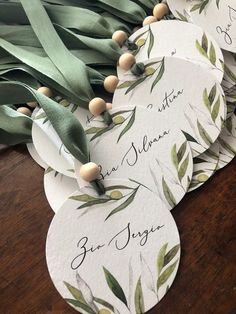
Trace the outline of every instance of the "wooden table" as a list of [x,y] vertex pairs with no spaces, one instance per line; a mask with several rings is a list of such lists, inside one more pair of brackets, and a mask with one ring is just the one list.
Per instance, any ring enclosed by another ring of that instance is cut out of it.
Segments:
[[[182,244],[182,257],[177,277],[169,292],[157,307],[149,313],[174,314],[190,313],[195,314],[236,314],[236,159],[231,164],[217,174],[203,187],[198,190],[187,195],[181,203],[173,210],[173,214],[179,228]],[[29,156],[24,146],[0,149],[0,267],[0,314],[16,314],[77,313],[64,302],[54,287],[48,273],[45,258],[45,242],[49,225],[53,215],[43,191],[43,171]]]

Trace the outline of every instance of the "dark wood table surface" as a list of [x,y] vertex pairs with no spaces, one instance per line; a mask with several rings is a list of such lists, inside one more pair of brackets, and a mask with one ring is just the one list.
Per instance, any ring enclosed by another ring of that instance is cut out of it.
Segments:
[[[198,190],[187,195],[184,199],[172,212],[179,228],[182,245],[182,257],[177,277],[171,289],[165,297],[150,313],[173,314],[189,313],[194,314],[236,314],[236,159],[231,164],[219,172],[203,187]],[[77,313],[64,302],[52,284],[47,269],[45,257],[45,242],[49,225],[53,215],[45,196],[43,188],[43,171],[30,157],[24,145],[13,148],[0,148],[0,314],[69,313]]]

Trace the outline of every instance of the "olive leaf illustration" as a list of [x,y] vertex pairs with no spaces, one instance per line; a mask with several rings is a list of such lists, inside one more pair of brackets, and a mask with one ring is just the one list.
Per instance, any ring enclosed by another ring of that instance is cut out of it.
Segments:
[[128,307],[128,305],[126,297],[124,292],[122,288],[117,280],[109,271],[109,270],[104,267],[103,268],[103,269],[105,276],[106,281],[108,286],[114,295],[122,302]]
[[157,275],[158,273],[157,280],[157,285],[156,283],[157,289],[157,293],[161,286],[162,286],[166,283],[173,273],[176,267],[179,260],[178,258],[173,264],[169,265],[171,263],[178,253],[180,249],[180,245],[179,244],[173,247],[167,252],[166,251],[168,246],[168,242],[162,246],[162,247],[159,252],[157,258]]
[[136,107],[132,110],[125,110],[117,112],[116,113],[111,115],[113,122],[114,123],[109,126],[99,127],[92,127],[87,130],[86,129],[86,134],[89,135],[93,135],[90,141],[92,141],[100,137],[106,133],[110,131],[116,127],[120,127],[128,121],[127,125],[125,127],[119,135],[118,138],[117,142],[119,142],[122,137],[130,130],[133,125],[135,121]]
[[145,312],[144,303],[142,287],[141,282],[141,278],[140,276],[136,286],[135,293],[135,306],[136,314],[143,314]]
[[218,140],[223,148],[229,153],[232,155],[236,155],[236,152],[234,148],[224,140],[223,139],[219,137]]
[[235,84],[236,84],[236,74],[231,71],[229,67],[225,64],[224,65],[224,71],[226,76]]
[[[64,282],[64,284],[74,299],[72,299],[66,298],[65,301],[77,308],[84,311],[89,314],[97,314],[98,310],[96,308],[96,304],[102,305],[104,308],[109,310],[113,313],[119,313],[117,309],[115,309],[113,305],[101,298],[96,297],[92,295],[92,300],[93,306],[92,306],[86,301],[84,296],[81,290],[77,288],[66,282]],[[86,283],[85,284],[88,286]]]
[[167,201],[171,207],[172,208],[176,206],[177,204],[177,203],[173,194],[166,182],[163,176],[162,179],[162,187],[164,195]]
[[186,22],[188,22],[188,20],[186,16],[185,16],[180,12],[176,10],[176,12],[179,18],[179,20]]
[[187,172],[188,166],[189,166],[190,156],[189,154],[184,158],[185,155],[187,150],[187,141],[185,141],[180,147],[177,151],[177,147],[176,143],[172,148],[171,153],[172,164],[173,163],[177,171],[180,182],[182,182],[182,181],[185,176]]
[[196,42],[196,47],[200,54],[206,58],[211,62],[211,64],[215,66],[216,64],[217,59],[216,56],[216,51],[214,46],[212,42],[209,43],[209,41],[205,33],[204,33],[202,37],[201,44],[197,39]]
[[70,197],[69,199],[83,203],[83,204],[78,207],[77,209],[79,210],[92,207],[96,205],[99,205],[109,203],[107,202],[114,203],[119,203],[119,205],[112,210],[106,218],[105,220],[109,219],[110,217],[119,212],[127,208],[133,201],[138,191],[141,186],[146,187],[140,183],[137,182],[130,179],[130,181],[134,182],[138,185],[136,187],[132,187],[121,185],[117,185],[106,187],[106,193],[104,196],[100,197],[94,197],[87,194],[75,195]]
[[197,120],[197,124],[199,133],[203,141],[209,146],[211,146],[213,143],[213,141],[210,136],[204,128],[199,121],[200,120]]
[[[194,5],[190,10],[190,12],[193,12],[199,10],[199,13],[200,15],[209,2],[209,0],[200,0],[200,3]],[[218,0],[217,0],[215,1],[220,1]]]
[[[144,73],[140,78],[140,76],[136,79],[134,80],[122,82],[120,85],[118,85],[117,89],[126,89],[125,94],[126,95],[135,90],[135,89],[149,78],[153,76],[157,71],[157,75],[151,87],[151,92],[152,92],[154,88],[161,79],[164,73],[165,69],[165,65],[164,58],[162,60],[155,62],[151,62],[145,65]],[[152,67],[154,65],[158,65],[158,67],[156,69]]]
[[148,55],[148,60],[150,57],[151,53],[154,46],[154,37],[153,33],[151,29],[151,25],[149,25],[149,44],[147,53]]

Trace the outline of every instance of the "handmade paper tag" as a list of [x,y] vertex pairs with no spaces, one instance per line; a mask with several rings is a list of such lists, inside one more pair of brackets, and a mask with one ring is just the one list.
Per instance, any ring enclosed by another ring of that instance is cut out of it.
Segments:
[[55,171],[51,168],[50,167],[46,169],[44,176],[44,188],[45,194],[50,205],[53,211],[56,213],[63,204],[72,193],[78,189],[78,184],[76,180],[67,176],[65,176]]
[[189,192],[195,190],[201,186],[212,177],[215,173],[216,172],[219,161],[220,153],[220,146],[218,141],[216,141],[209,149],[202,154],[195,158],[194,157],[193,164],[194,162],[193,169],[193,175],[189,190]]
[[37,152],[35,148],[33,143],[27,143],[26,145],[29,153],[30,155],[37,164],[41,167],[45,169],[49,166],[42,160],[42,159]]
[[178,129],[171,128],[165,119],[160,119],[159,121],[157,112],[140,107],[123,106],[110,111],[113,118],[114,124],[110,126],[105,125],[100,128],[93,127],[92,122],[86,132],[89,139],[91,160],[99,165],[101,169],[100,180],[119,178],[132,179],[144,185],[159,197],[163,203],[171,210],[181,200],[187,191],[192,177],[193,165],[191,150],[183,133]]
[[198,65],[180,58],[170,57],[152,59],[144,62],[145,68],[145,73],[139,77],[134,76],[129,70],[126,74],[126,80],[120,82],[114,94],[113,103],[113,108],[123,105],[128,105],[141,106],[155,111],[157,121],[165,119],[169,128],[176,127],[180,128],[184,133],[190,144],[195,158],[206,150],[215,142],[221,131],[222,121],[225,120],[227,110],[221,86],[213,76],[202,67]]
[[235,0],[210,0],[198,0],[194,1],[188,2],[188,10],[190,11],[192,22],[200,26],[212,35],[218,43],[220,47],[224,49],[232,52],[236,52],[236,4]]
[[[221,50],[215,40],[201,28],[195,25],[184,22],[170,20],[172,21],[162,21],[143,27],[130,36],[129,40],[137,45],[138,49],[135,53],[136,62],[141,62],[158,57],[168,56],[172,56],[184,58],[192,62],[198,63],[203,66],[221,82],[223,77],[223,56]],[[124,77],[120,75],[120,79],[124,79]]]
[[160,203],[157,197],[144,186],[135,182],[122,180],[105,180],[106,195],[96,199],[88,194],[79,191],[70,197],[54,217],[48,232],[46,247],[47,263],[50,275],[55,286],[66,302],[82,313],[109,313],[128,314],[145,313],[159,302],[164,296],[172,284],[178,268],[180,256],[180,243],[178,231],[173,218],[167,208]]
[[[32,134],[33,142],[37,152],[44,162],[50,166],[51,168],[60,173],[73,178],[75,177],[74,170],[74,158],[66,148],[61,141],[61,140],[55,131],[43,110],[41,109],[36,115],[34,119],[32,130]],[[71,110],[81,123],[84,128],[86,125],[93,118],[89,112],[89,111],[78,107],[72,104],[68,105],[68,110]]]

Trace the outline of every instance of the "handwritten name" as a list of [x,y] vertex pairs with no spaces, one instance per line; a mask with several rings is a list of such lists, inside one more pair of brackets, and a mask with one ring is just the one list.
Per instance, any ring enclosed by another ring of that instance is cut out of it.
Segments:
[[100,175],[101,179],[105,179],[105,178],[110,176],[113,172],[116,172],[125,164],[131,167],[135,166],[138,162],[140,158],[140,156],[144,154],[149,152],[153,147],[154,145],[158,144],[158,142],[168,136],[170,132],[170,130],[165,130],[161,135],[160,133],[157,137],[150,139],[149,139],[147,135],[144,135],[142,139],[141,145],[138,145],[133,142],[131,142],[131,144],[129,148],[122,158],[121,161],[110,169],[103,172],[103,168],[100,164]]
[[154,109],[158,111],[158,112],[162,112],[166,110],[171,107],[172,104],[182,95],[183,95],[184,91],[183,89],[181,90],[175,91],[173,88],[172,91],[168,93],[169,92],[165,92],[165,95],[163,100],[162,101],[161,106],[159,106],[152,104],[150,104],[146,107],[149,109]]
[[236,19],[236,10],[230,6],[228,6],[228,10],[229,20],[227,23],[227,25],[223,27],[221,26],[217,26],[216,29],[217,33],[223,36],[225,43],[232,46],[233,40],[230,34],[231,29],[233,26],[234,22]]
[[80,239],[77,244],[78,252],[71,262],[71,268],[74,270],[78,269],[85,261],[88,254],[92,254],[108,247],[112,247],[118,251],[122,251],[126,249],[130,245],[132,241],[137,241],[139,246],[143,247],[147,244],[149,239],[152,234],[156,233],[166,225],[151,226],[151,228],[147,228],[142,231],[134,231],[133,232],[130,221],[123,229],[116,234],[106,243],[99,244],[95,245],[89,243],[89,238],[85,236]]

